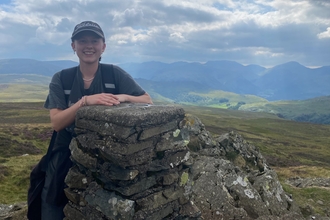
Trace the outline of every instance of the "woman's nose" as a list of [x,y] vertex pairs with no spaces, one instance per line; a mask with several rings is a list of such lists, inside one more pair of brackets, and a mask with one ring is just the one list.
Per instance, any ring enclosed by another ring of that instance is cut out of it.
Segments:
[[87,47],[92,47],[93,44],[92,41],[87,41],[86,44]]

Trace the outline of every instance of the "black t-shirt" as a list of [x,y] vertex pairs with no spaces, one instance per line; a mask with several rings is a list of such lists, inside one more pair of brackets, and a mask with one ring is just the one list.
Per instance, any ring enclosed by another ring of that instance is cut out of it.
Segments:
[[[115,80],[116,88],[118,88],[118,94],[126,94],[135,96],[139,96],[145,94],[145,92],[136,82],[130,75],[118,66],[113,65],[113,71]],[[47,97],[46,101],[44,105],[45,108],[50,109],[56,108],[64,110],[64,109],[68,108],[66,101],[64,90],[62,86],[60,74],[61,74],[61,71],[54,74],[54,75],[49,86],[49,93]],[[94,86],[102,87],[102,85],[97,85],[92,82],[89,90]],[[97,70],[101,72],[101,67]],[[92,93],[87,95],[93,95]]]
[[[53,109],[55,108],[64,110],[69,107],[66,101],[64,90],[62,86],[61,77],[60,78],[61,71],[54,74],[54,75],[49,86],[49,93],[45,102],[44,107],[48,109]],[[113,65],[113,70],[116,88],[118,88],[118,94],[126,94],[135,96],[139,96],[145,94],[145,92],[135,81],[130,75],[118,66]],[[70,143],[72,138],[72,134],[64,129],[58,133],[55,143],[54,150],[58,150],[58,148],[67,148]],[[89,89],[85,89],[85,95],[93,95],[92,88],[96,86],[103,87],[103,85],[95,84],[97,83],[92,82]],[[97,71],[101,72],[101,67]]]

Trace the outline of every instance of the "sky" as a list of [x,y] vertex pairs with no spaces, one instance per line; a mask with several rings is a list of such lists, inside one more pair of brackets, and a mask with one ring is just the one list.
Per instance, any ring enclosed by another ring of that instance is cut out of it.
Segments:
[[254,64],[266,67],[270,67],[292,61],[296,61],[303,65],[311,67],[330,66],[330,0],[189,0],[37,0],[0,0],[0,59],[23,58],[42,60],[78,60],[71,47],[71,35],[75,25],[86,20],[97,22],[102,28],[105,34],[107,47],[102,57],[104,63],[116,63],[158,61],[168,63],[180,61],[193,62],[204,62],[218,60],[229,60],[238,62],[244,65]]

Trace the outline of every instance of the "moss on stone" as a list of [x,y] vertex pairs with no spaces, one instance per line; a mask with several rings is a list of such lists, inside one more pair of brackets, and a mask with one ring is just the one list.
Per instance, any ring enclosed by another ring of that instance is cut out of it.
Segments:
[[180,185],[181,186],[186,185],[189,179],[189,174],[185,172],[183,172],[181,176]]

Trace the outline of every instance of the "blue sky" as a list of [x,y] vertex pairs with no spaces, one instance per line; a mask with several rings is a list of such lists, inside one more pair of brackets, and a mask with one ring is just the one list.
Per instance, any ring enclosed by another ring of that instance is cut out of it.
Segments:
[[102,58],[104,62],[111,63],[158,61],[170,63],[178,61],[199,62],[204,62],[212,60],[232,60],[244,64],[254,64],[269,67],[291,61],[297,61],[303,65],[313,67],[330,65],[330,0],[322,0],[196,0],[88,0],[0,0],[0,59],[19,58],[27,58],[39,60],[61,60],[65,59],[77,61],[77,57],[73,53],[70,44],[70,39],[74,26],[84,20],[91,20],[99,23],[105,32],[107,48]]

